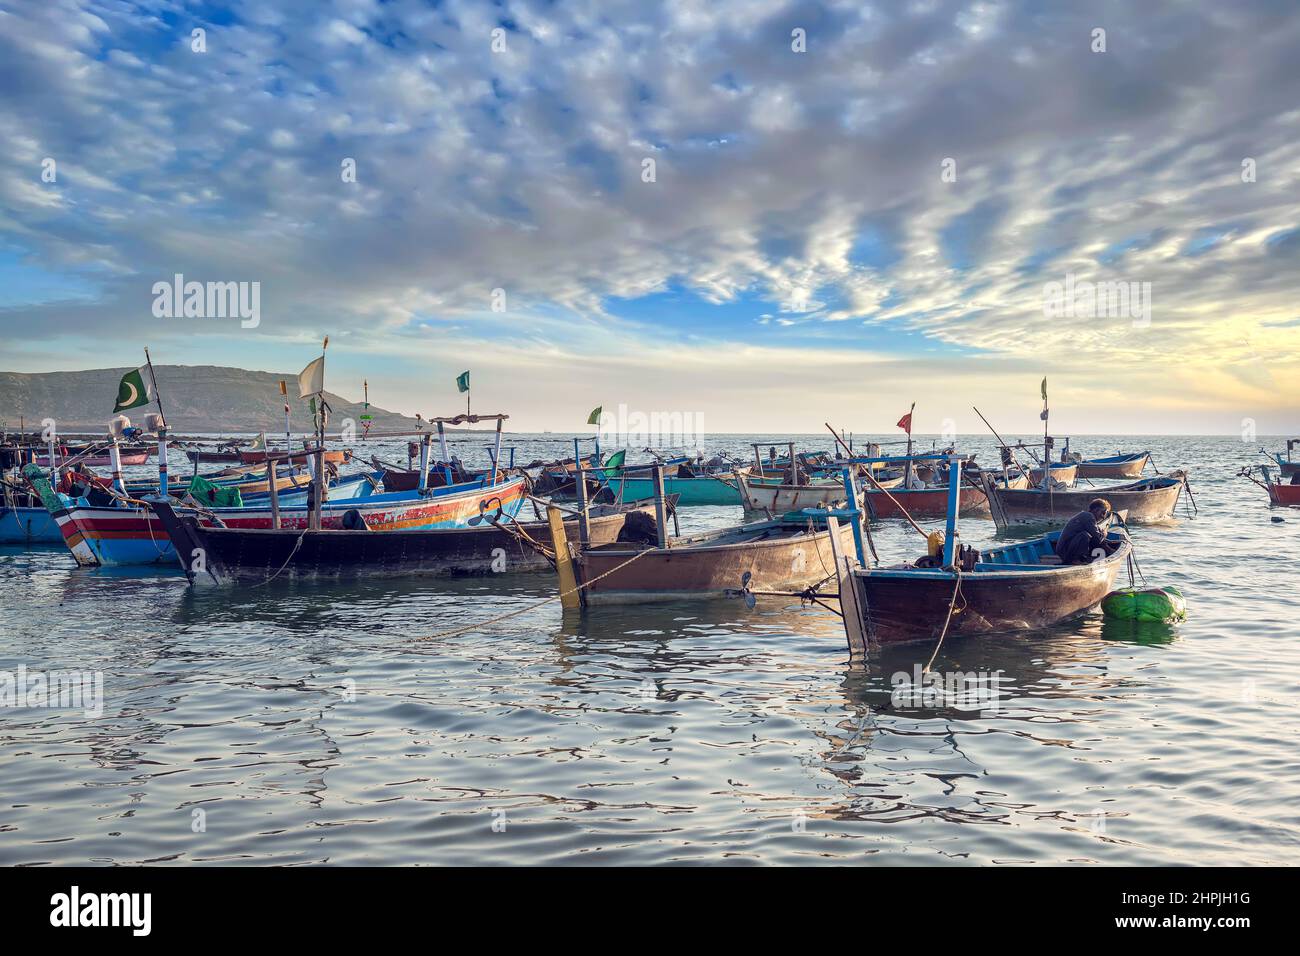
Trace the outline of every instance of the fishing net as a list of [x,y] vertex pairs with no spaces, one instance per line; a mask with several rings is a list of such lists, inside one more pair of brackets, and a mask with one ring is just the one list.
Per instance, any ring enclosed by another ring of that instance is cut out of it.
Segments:
[[1177,623],[1186,619],[1186,602],[1180,591],[1175,586],[1149,590],[1125,589],[1110,592],[1102,602],[1103,613],[1109,617],[1125,620],[1152,622]]
[[243,501],[239,489],[216,484],[196,474],[191,480],[186,490],[189,495],[202,504],[212,507],[243,507]]

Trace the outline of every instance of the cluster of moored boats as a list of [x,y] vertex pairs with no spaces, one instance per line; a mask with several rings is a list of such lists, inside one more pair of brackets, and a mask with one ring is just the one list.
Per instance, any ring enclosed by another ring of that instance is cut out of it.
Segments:
[[[1046,437],[1041,447],[1002,443],[999,464],[989,468],[953,448],[917,453],[882,454],[879,444],[855,448],[832,429],[836,447],[830,452],[800,452],[793,443],[755,444],[753,459],[672,455],[646,448],[650,460],[628,463],[625,450],[583,453],[578,440],[569,459],[518,466],[502,457],[504,414],[430,418],[410,437],[406,466],[326,447],[323,432],[300,447],[188,449],[192,474],[168,474],[168,432],[160,416],[149,416],[148,443],[118,418],[106,440],[67,448],[19,436],[0,447],[4,495],[0,542],[61,542],[82,566],[179,564],[191,583],[262,584],[275,580],[339,579],[371,575],[449,575],[555,571],[566,607],[706,597],[838,599],[851,647],[1046,627],[1095,606],[1110,592],[1132,553],[1126,524],[1168,522],[1189,482],[1183,471],[1143,476],[1153,465],[1147,451],[1086,459]],[[1086,564],[1063,564],[1055,548],[1060,526],[1099,496],[1109,500],[1116,523],[1102,529],[1111,546]],[[871,529],[884,521],[902,521],[924,539],[921,558],[891,565],[879,561]],[[990,518],[1000,527],[1041,525],[1039,536],[979,552],[961,542],[960,522]],[[487,423],[496,434],[485,468],[472,470],[448,451],[446,428]],[[698,534],[673,534],[680,508],[738,504],[745,519],[733,526]],[[157,480],[124,480],[123,434],[130,431],[136,452],[157,455]],[[92,469],[105,461],[107,476]]]

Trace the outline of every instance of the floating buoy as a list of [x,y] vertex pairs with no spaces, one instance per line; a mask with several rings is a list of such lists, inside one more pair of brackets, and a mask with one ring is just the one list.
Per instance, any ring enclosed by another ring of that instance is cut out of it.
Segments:
[[1177,623],[1186,620],[1186,602],[1180,591],[1173,586],[1148,590],[1124,589],[1111,592],[1102,601],[1102,609],[1105,616],[1126,620],[1154,622]]

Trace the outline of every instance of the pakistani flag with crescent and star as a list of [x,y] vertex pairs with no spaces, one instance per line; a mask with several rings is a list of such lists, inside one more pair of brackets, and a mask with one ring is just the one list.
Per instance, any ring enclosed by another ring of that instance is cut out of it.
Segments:
[[121,380],[114,409],[114,413],[145,405],[153,400],[152,390],[147,378],[147,368],[142,367],[126,373]]

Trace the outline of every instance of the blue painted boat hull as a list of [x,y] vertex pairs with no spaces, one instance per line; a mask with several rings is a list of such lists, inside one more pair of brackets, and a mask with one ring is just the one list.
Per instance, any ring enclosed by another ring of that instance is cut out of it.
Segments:
[[62,544],[64,539],[56,521],[44,506],[22,507],[0,509],[0,544],[22,544],[39,543]]

